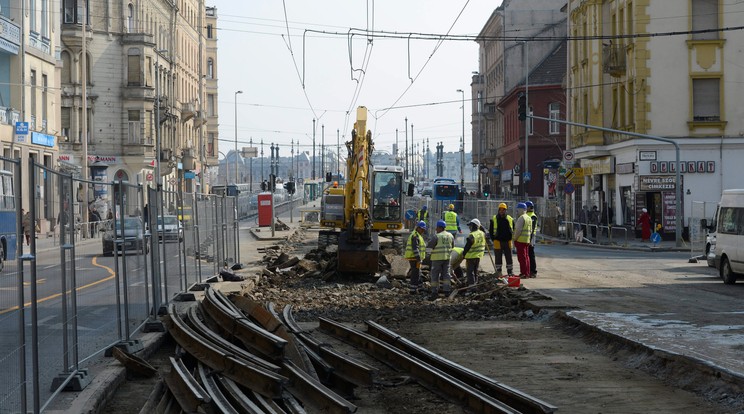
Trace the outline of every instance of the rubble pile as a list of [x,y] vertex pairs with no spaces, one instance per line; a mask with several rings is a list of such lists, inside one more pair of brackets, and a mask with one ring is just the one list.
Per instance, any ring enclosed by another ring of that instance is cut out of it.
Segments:
[[[336,262],[337,246],[333,245],[321,250],[312,243],[303,244],[305,236],[303,231],[292,235],[287,242],[265,248],[262,262],[264,266],[255,286],[242,293],[259,302],[275,302],[280,308],[287,304],[292,304],[297,320],[316,320],[319,316],[346,322],[358,322],[369,319],[383,323],[447,320],[510,320],[536,317],[532,310],[525,310],[522,304],[525,300],[536,299],[539,294],[523,288],[509,288],[493,274],[481,274],[478,285],[467,289],[453,281],[453,293],[446,297],[441,296],[432,302],[427,300],[429,285],[426,281],[424,293],[410,295],[407,280],[408,263],[393,249],[382,249],[380,256],[380,271],[375,276],[362,280],[351,280],[340,277],[336,274]],[[425,265],[422,273],[424,280],[428,280],[428,269]]]

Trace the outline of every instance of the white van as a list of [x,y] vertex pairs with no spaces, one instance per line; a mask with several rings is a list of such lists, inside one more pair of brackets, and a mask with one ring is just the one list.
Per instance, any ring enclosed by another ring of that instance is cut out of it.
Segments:
[[725,284],[735,284],[738,274],[744,274],[744,189],[724,190],[716,215],[716,218],[711,226],[716,232],[716,241],[711,246],[711,250],[714,254],[714,264]]

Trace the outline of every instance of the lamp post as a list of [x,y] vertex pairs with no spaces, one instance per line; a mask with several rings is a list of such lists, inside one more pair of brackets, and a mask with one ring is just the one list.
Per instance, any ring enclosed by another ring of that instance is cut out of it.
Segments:
[[235,137],[234,141],[235,147],[235,184],[239,183],[238,159],[238,140],[237,109],[237,95],[243,93],[243,90],[239,90],[234,93],[235,113]]
[[156,93],[156,153],[155,176],[156,188],[160,189],[161,185],[161,156],[162,158],[161,137],[160,112],[160,98],[161,94],[160,87],[160,78],[159,57],[161,53],[166,53],[168,49],[155,49],[156,57],[156,65],[155,69],[156,79],[155,77],[156,85],[155,84]]
[[464,191],[465,184],[464,186],[464,140],[465,122],[465,118],[464,113],[465,115],[464,96],[464,89],[457,89],[457,92],[460,92],[462,96],[462,128],[461,145],[460,149],[461,161],[461,170],[460,174],[461,182],[461,187]]

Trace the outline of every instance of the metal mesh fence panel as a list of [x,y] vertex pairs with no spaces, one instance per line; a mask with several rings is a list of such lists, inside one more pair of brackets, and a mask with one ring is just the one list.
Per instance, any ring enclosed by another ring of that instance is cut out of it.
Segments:
[[24,343],[25,327],[23,307],[24,299],[24,291],[18,287],[23,285],[24,276],[19,258],[24,248],[19,237],[22,232],[20,226],[24,226],[23,222],[31,220],[31,215],[21,217],[20,178],[20,161],[1,158],[2,162],[0,174],[0,323],[3,333],[0,337],[0,366],[3,370],[4,381],[0,382],[0,413],[24,412],[26,385]]

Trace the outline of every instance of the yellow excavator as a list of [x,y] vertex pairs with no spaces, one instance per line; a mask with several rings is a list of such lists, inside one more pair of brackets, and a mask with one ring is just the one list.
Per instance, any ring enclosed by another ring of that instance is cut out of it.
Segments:
[[[403,179],[403,168],[399,166],[372,166],[370,158],[374,148],[371,131],[367,130],[367,108],[362,106],[357,109],[357,119],[349,141],[345,143],[348,151],[347,162],[347,181],[343,187],[326,189],[321,202],[321,226],[328,229],[319,232],[319,244],[321,248],[334,244],[338,244],[338,263],[337,270],[341,273],[353,273],[372,274],[378,271],[379,235],[390,236],[395,247],[402,242],[404,202]],[[414,185],[408,184],[406,194],[412,195]]]

